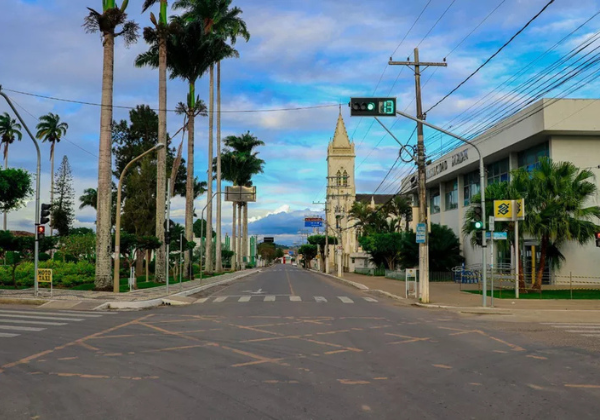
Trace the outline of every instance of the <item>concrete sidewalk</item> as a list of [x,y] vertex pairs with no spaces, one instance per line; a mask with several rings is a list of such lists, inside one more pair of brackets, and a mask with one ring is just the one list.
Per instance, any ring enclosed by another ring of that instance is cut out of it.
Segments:
[[[468,289],[478,290],[478,285],[462,285],[452,282],[430,282],[430,305],[434,307],[477,308],[482,308],[482,296],[464,291]],[[505,309],[550,310],[600,310],[600,300],[583,300],[579,299],[571,300],[535,299],[502,299],[494,298],[494,308]],[[344,273],[343,279],[353,282],[362,284],[371,289],[381,290],[403,298],[405,297],[405,282],[387,278],[362,275],[353,273]],[[407,300],[417,303],[416,299],[411,298]],[[488,307],[492,302],[488,297]]]
[[174,304],[187,304],[185,297],[214,286],[242,278],[260,271],[260,269],[251,269],[224,274],[214,277],[199,279],[182,283],[170,284],[167,292],[167,285],[152,288],[136,290],[125,293],[120,293],[58,289],[54,289],[51,297],[49,289],[40,289],[36,298],[33,289],[16,290],[0,289],[0,302],[37,304],[48,308],[86,310],[111,309],[137,309],[155,306],[165,303]]

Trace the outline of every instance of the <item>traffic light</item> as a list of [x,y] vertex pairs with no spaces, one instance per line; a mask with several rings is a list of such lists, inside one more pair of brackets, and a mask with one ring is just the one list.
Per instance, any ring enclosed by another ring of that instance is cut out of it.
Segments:
[[45,226],[43,225],[37,225],[37,229],[36,227],[37,233],[37,239],[39,240],[44,238],[45,236]]
[[600,232],[596,232],[595,234],[596,246],[599,247],[600,247]]
[[383,116],[396,117],[396,98],[352,98],[349,104],[351,111],[351,116],[373,116],[371,117]]
[[483,229],[482,210],[482,208],[480,204],[474,204],[473,213],[473,227],[475,231],[479,231]]
[[44,225],[48,223],[50,219],[51,204],[41,204],[41,206],[40,225]]

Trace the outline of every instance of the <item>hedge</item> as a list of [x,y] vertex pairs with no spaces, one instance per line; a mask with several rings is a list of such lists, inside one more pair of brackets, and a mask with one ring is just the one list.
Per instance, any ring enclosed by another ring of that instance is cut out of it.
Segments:
[[[86,283],[93,283],[95,275],[95,266],[89,262],[83,261],[75,263],[52,260],[39,263],[39,268],[48,268],[53,270],[53,287],[70,287]],[[15,278],[18,286],[23,286],[32,287],[34,283],[34,266],[33,262],[25,262],[16,267]],[[0,266],[0,284],[7,285],[13,285],[12,276],[12,267],[8,266]]]

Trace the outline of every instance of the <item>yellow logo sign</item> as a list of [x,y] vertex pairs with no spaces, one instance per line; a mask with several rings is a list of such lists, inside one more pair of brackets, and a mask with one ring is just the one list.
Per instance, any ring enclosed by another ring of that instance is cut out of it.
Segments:
[[38,283],[52,283],[52,270],[50,269],[38,269]]
[[494,217],[496,221],[505,221],[524,220],[525,213],[524,198],[519,200],[494,200]]

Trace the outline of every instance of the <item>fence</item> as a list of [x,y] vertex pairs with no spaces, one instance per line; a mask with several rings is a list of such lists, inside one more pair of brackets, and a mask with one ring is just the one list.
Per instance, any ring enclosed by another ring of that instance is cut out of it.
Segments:
[[385,268],[381,267],[379,268],[355,268],[355,273],[358,274],[366,275],[371,276],[385,276],[386,272]]
[[[450,282],[454,281],[454,273],[450,271],[446,272],[433,272],[429,271],[429,282]],[[385,270],[385,277],[391,279],[400,280],[404,281],[406,278],[406,272],[403,270]]]

